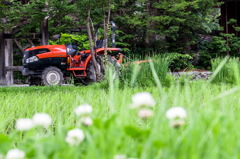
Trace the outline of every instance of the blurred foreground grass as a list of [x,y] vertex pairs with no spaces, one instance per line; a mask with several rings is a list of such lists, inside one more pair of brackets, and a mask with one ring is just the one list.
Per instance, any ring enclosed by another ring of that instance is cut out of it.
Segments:
[[[5,155],[8,150],[12,148],[17,147],[25,152],[27,158],[82,158],[113,159],[115,155],[119,154],[124,155],[128,158],[156,159],[163,158],[173,159],[178,158],[186,159],[187,158],[195,159],[210,158],[240,158],[240,94],[239,87],[234,85],[220,84],[213,84],[205,81],[191,82],[186,80],[184,85],[173,82],[169,87],[165,87],[160,92],[158,87],[138,87],[132,88],[128,87],[120,88],[116,84],[109,88],[102,87],[101,84],[96,84],[86,87],[38,87],[16,88],[0,88],[0,135],[0,153]],[[146,120],[140,119],[137,115],[137,111],[129,108],[131,101],[131,96],[139,92],[150,92],[157,103],[153,109],[154,113],[153,117]],[[53,123],[49,130],[41,129],[36,128],[27,132],[19,132],[15,131],[15,123],[18,118],[31,118],[36,112],[44,112],[49,114],[53,119]],[[170,123],[165,114],[168,108],[180,106],[186,109],[187,115],[186,123],[183,127],[175,128],[171,127]],[[86,127],[79,124],[79,118],[75,115],[74,110],[77,106],[86,103],[93,105],[93,112],[91,116],[94,122],[92,126]],[[64,140],[68,130],[79,126],[84,131],[85,139],[78,147],[70,147]]]

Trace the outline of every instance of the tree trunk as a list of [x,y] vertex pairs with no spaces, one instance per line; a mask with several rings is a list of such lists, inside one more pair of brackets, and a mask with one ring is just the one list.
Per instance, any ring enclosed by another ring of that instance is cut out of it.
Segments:
[[110,20],[111,6],[111,0],[108,0],[108,17],[107,24],[109,24]]
[[86,21],[86,25],[89,38],[90,47],[91,57],[92,55],[92,60],[96,75],[96,79],[98,82],[99,76],[99,70],[97,66],[97,64],[96,57],[95,57],[93,45],[92,40],[92,36],[91,29],[89,24],[90,14],[90,1],[88,4],[88,15]]
[[96,48],[96,44],[97,38],[96,38],[94,26],[92,21],[90,17],[90,19],[91,25],[94,39],[94,47],[95,53],[97,56]]
[[111,0],[108,0],[108,14],[107,21],[106,23],[105,16],[105,6],[103,1],[103,16],[104,20],[103,18],[104,28],[104,52],[105,62],[107,59],[107,49],[108,45],[107,47],[108,41],[108,30],[110,18],[111,6]]
[[104,32],[104,62],[106,65],[107,55],[107,38],[108,34],[107,36],[108,32],[106,25],[105,12],[105,5],[103,0],[103,18]]

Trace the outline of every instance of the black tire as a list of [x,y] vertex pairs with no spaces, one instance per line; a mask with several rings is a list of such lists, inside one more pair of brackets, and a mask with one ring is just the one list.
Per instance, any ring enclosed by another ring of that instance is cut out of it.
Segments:
[[74,81],[74,85],[77,86],[82,86],[83,84],[86,85],[82,82],[85,82],[81,80],[83,79],[77,78],[76,78],[72,81]]
[[112,67],[113,71],[113,76],[112,78],[113,80],[117,78],[115,77],[120,77],[121,73],[120,71],[121,67],[121,66],[118,62],[117,64],[117,60],[113,58],[112,57],[111,55],[107,55],[107,62],[104,62],[104,56],[106,55],[101,55],[97,56],[101,59],[103,66],[103,73],[104,71],[103,75],[106,76],[106,73],[109,66]]
[[[80,79],[82,83],[82,84],[86,85],[90,85],[89,84],[97,82],[96,77],[95,71],[92,60],[91,60],[87,66],[86,71],[87,77],[82,79]],[[97,64],[99,68],[99,69],[101,73],[101,63],[100,65],[99,60],[97,60]]]
[[58,86],[62,85],[63,79],[63,74],[59,68],[55,67],[49,67],[45,69],[42,74],[42,84],[45,85],[50,85],[48,86],[56,85],[60,85]]
[[42,79],[39,77],[33,77],[29,76],[28,78],[28,82],[29,86],[41,86],[42,84]]

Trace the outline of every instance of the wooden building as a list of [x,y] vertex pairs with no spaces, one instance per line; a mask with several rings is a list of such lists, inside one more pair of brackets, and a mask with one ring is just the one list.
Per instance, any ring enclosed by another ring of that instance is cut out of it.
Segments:
[[240,26],[240,0],[223,0],[221,1],[225,3],[221,5],[221,15],[220,24],[224,29],[224,33],[233,33],[238,36],[239,32],[238,34],[234,29],[232,24],[230,25],[227,24],[227,22],[231,19],[235,19],[237,20],[237,24],[236,22],[235,26]]

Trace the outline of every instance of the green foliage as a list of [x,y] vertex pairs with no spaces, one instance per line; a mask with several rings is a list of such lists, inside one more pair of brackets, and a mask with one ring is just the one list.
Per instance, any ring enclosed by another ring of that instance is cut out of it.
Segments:
[[[71,39],[74,39],[82,43],[83,43],[83,48],[88,49],[90,49],[88,38],[86,35],[74,35],[65,33],[61,33],[60,42],[61,45],[68,44],[66,43],[71,43]],[[49,41],[50,45],[58,45],[58,41],[50,41],[52,40]],[[80,47],[79,49],[81,49]]]
[[[185,51],[187,46],[193,47],[198,41],[198,34],[210,34],[214,30],[219,30],[220,28],[217,19],[220,13],[218,9],[213,9],[212,10],[213,6],[220,4],[213,0],[209,1],[202,0],[186,1],[170,1],[166,0],[158,1],[153,1],[139,0],[135,2],[131,1],[127,1],[124,3],[119,3],[113,11],[113,14],[119,14],[118,12],[120,9],[120,16],[117,16],[115,20],[120,30],[122,30],[128,34],[134,35],[135,39],[131,38],[126,39],[130,45],[133,53],[142,55],[146,53],[150,50],[164,53],[167,52],[177,52],[182,54],[191,52]],[[143,52],[139,51],[143,50]]]
[[236,24],[237,20],[232,18],[226,23],[231,25],[233,24]]
[[124,32],[118,29],[116,31],[116,47],[121,48],[121,51],[124,53],[129,53],[131,50],[129,48],[130,45],[126,42],[126,39],[133,38],[135,37],[132,35],[125,34]]
[[169,68],[171,68],[173,70],[179,70],[185,68],[192,69],[193,67],[192,63],[191,62],[192,58],[193,60],[192,56],[191,56],[188,54],[182,54],[174,52],[170,53],[167,53],[167,55],[170,61],[171,61],[170,64]]
[[198,65],[194,67],[197,67],[195,68],[206,69],[210,69],[212,56],[211,55],[208,51],[200,51],[199,54],[198,61]]
[[240,31],[240,27],[234,27],[235,31],[238,32]]

